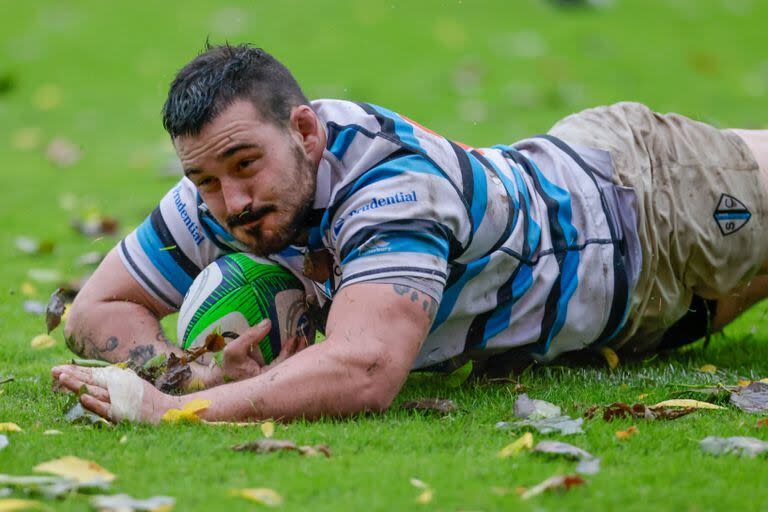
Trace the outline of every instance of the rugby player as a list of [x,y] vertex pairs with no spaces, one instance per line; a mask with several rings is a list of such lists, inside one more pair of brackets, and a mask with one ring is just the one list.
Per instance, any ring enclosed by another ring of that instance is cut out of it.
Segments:
[[446,139],[404,116],[373,104],[334,100],[308,101],[289,71],[265,51],[246,46],[212,46],[186,65],[172,82],[162,117],[186,174],[144,222],[108,255],[72,305],[65,332],[73,352],[114,362],[130,358],[140,363],[161,352],[180,352],[168,343],[157,320],[177,310],[194,277],[208,264],[227,252],[247,251],[276,260],[304,280],[311,299],[330,306],[324,343],[305,347],[288,342],[276,365],[264,367],[248,353],[269,330],[268,320],[226,346],[222,368],[195,366],[194,372],[209,388],[183,397],[167,396],[131,373],[60,366],[52,374],[68,390],[86,389],[80,400],[89,409],[107,418],[157,422],[165,411],[196,397],[213,401],[201,417],[211,420],[312,417],[386,410],[412,369],[440,369],[470,358],[492,362],[529,358],[545,362],[565,353],[605,346],[629,354],[668,348],[721,328],[765,294],[768,253],[768,131],[720,130],[676,114],[660,115],[637,103],[624,103],[587,110],[558,121],[548,134],[477,149]]

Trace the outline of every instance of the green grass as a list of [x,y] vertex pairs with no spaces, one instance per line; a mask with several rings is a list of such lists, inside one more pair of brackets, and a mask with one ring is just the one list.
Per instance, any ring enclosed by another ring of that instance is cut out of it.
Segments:
[[[157,115],[172,74],[200,49],[205,39],[255,42],[271,51],[293,69],[309,96],[350,98],[384,104],[448,136],[477,146],[506,142],[544,131],[562,116],[585,107],[628,99],[642,101],[661,111],[676,111],[723,126],[768,127],[768,63],[765,52],[768,5],[759,1],[617,0],[600,9],[562,9],[547,1],[491,2],[230,2],[227,9],[196,0],[156,9],[151,2],[29,2],[4,5],[0,25],[0,80],[12,83],[0,96],[0,221],[0,375],[14,374],[16,381],[0,386],[0,421],[14,421],[24,428],[0,454],[0,472],[25,475],[39,462],[70,454],[98,461],[119,476],[112,489],[141,497],[164,493],[178,498],[177,510],[246,510],[256,507],[227,493],[231,487],[272,487],[285,497],[285,510],[595,510],[759,510],[768,497],[766,461],[705,456],[696,442],[707,435],[751,435],[768,440],[768,433],[755,427],[757,418],[735,411],[696,413],[672,422],[636,422],[641,433],[622,443],[613,436],[632,422],[587,421],[586,435],[564,438],[603,458],[603,469],[582,488],[522,501],[513,493],[498,497],[490,488],[530,486],[552,475],[572,472],[575,464],[528,455],[501,461],[494,454],[516,436],[493,425],[510,417],[514,394],[511,385],[468,385],[452,390],[440,377],[413,376],[398,401],[427,395],[453,398],[461,410],[441,419],[395,410],[379,416],[278,426],[276,437],[333,447],[333,459],[301,458],[292,453],[263,456],[229,451],[230,445],[260,437],[258,429],[193,425],[150,427],[127,425],[98,430],[68,426],[62,418],[65,399],[50,392],[48,368],[68,358],[59,330],[55,349],[33,352],[28,341],[44,329],[42,319],[23,312],[20,288],[30,268],[56,268],[66,278],[77,278],[84,270],[73,263],[80,253],[111,248],[115,239],[87,240],[70,230],[68,219],[93,209],[119,217],[125,230],[138,224],[175,180],[157,173],[173,156]],[[531,396],[553,401],[575,416],[590,404],[634,400],[646,392],[648,404],[670,397],[680,384],[768,377],[768,337],[764,307],[757,307],[705,349],[699,344],[684,353],[610,369],[539,367],[520,376]],[[58,169],[45,160],[43,147],[56,136],[69,138],[83,148],[84,158],[72,168]],[[23,234],[57,242],[52,255],[28,256],[16,251],[13,240]],[[417,507],[409,478],[421,478],[436,490],[433,503]],[[21,129],[39,129],[40,143],[36,149],[19,150],[11,143]],[[50,85],[58,91],[60,103],[48,111],[34,106],[41,87]],[[73,497],[55,505],[57,510],[87,510],[86,499]],[[721,369],[715,377],[694,371],[705,362]],[[55,284],[37,283],[37,298],[45,300]],[[62,210],[62,197],[75,197],[75,210]],[[65,432],[59,437],[42,436],[51,427]]]

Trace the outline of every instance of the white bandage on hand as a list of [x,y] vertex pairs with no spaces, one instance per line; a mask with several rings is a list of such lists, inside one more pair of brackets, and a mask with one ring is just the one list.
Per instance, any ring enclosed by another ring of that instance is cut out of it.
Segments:
[[91,373],[96,384],[107,389],[110,397],[112,421],[118,422],[123,420],[136,421],[140,419],[140,415],[144,389],[144,381],[131,370],[119,368],[115,366],[100,368],[92,368]]

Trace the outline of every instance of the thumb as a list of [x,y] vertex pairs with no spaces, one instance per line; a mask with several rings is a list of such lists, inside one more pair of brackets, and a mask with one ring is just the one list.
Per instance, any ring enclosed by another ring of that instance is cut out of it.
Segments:
[[224,349],[225,355],[232,356],[236,355],[241,356],[246,356],[253,351],[253,347],[257,347],[259,342],[268,335],[271,327],[271,320],[265,319],[259,323],[243,332],[234,340],[226,345]]

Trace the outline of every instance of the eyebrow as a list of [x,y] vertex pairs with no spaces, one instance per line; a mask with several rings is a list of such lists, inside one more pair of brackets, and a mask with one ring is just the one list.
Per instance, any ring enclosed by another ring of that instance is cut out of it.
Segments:
[[216,159],[222,160],[227,158],[233,155],[239,151],[246,149],[257,149],[261,147],[257,144],[251,143],[242,143],[231,146],[217,155]]

